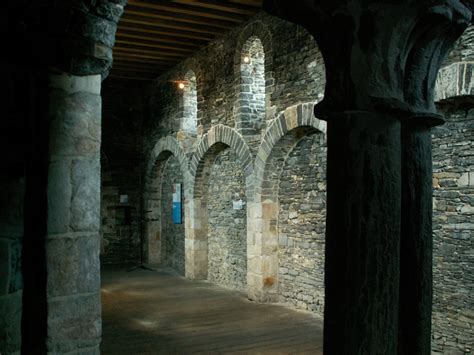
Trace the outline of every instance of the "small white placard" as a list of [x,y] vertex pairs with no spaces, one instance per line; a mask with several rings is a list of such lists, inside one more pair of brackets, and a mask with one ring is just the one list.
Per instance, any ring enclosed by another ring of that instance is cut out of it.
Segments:
[[120,203],[124,204],[128,203],[128,195],[120,195]]

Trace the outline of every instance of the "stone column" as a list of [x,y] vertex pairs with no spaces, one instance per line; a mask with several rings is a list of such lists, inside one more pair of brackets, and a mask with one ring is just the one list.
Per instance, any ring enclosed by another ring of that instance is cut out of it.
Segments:
[[0,201],[2,202],[0,206],[0,353],[9,354],[19,354],[21,345],[21,331],[22,297],[23,290],[21,270],[21,249],[23,233],[23,206],[25,183],[24,177],[2,177],[0,179],[2,188],[0,192]]
[[101,99],[100,95],[101,81],[100,74],[80,77],[64,73],[51,74],[50,113],[50,134],[47,197],[47,236],[46,240],[48,327],[47,350],[52,353],[85,352],[98,355],[101,335],[100,270],[99,256],[100,246],[100,152],[101,130]]
[[432,173],[431,134],[429,127],[415,126],[407,123],[402,126],[402,193],[400,274],[401,272],[400,289],[399,350],[400,354],[412,352],[418,354],[431,354],[431,316],[432,294]]
[[371,112],[346,112],[336,119],[328,121],[327,214],[326,238],[325,280],[324,349],[328,354],[373,353],[395,354],[397,349],[398,287],[399,282],[400,198],[401,177],[400,172],[400,123],[394,116]]
[[[415,1],[383,2],[375,0],[307,1],[296,7],[288,1],[265,1],[268,11],[303,25],[315,36],[325,60],[327,81],[324,100],[315,107],[316,116],[328,121],[328,170],[325,280],[326,284],[325,311],[324,352],[328,354],[380,354],[429,353],[431,294],[431,233],[430,203],[431,159],[427,128],[413,130],[405,123],[415,116],[432,116],[434,111],[433,98],[434,81],[442,58],[469,22],[472,15],[467,1]],[[407,336],[404,326],[415,333]],[[410,291],[417,294],[410,298]]]
[[[21,49],[6,60],[20,67],[19,75],[13,74],[15,83],[24,76],[25,81],[17,100],[12,100],[13,113],[27,113],[21,142],[26,146],[24,159],[25,193],[23,220],[24,232],[21,258],[23,279],[21,349],[24,354],[65,353],[98,353],[101,333],[100,308],[99,243],[100,184],[100,128],[101,122],[100,91],[101,81],[112,65],[112,52],[117,24],[127,0],[24,2],[9,7],[11,38],[21,44]],[[14,257],[11,251],[7,255],[10,260]]]

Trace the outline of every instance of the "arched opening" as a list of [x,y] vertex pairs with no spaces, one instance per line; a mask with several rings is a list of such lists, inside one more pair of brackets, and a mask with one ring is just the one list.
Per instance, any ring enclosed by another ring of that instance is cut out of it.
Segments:
[[243,134],[250,134],[258,132],[263,126],[265,119],[265,52],[261,40],[256,36],[251,36],[245,43],[242,48],[240,59],[240,78],[239,95],[236,123],[236,128]]
[[325,174],[326,168],[326,151],[325,122],[320,121],[313,116],[313,103],[291,106],[277,117],[269,127],[257,154],[256,166],[255,209],[256,213],[261,210],[261,222],[257,217],[252,223],[253,228],[249,233],[249,240],[255,240],[255,244],[261,243],[261,247],[249,256],[255,266],[249,271],[249,278],[255,280],[253,288],[249,288],[249,296],[260,301],[281,302],[317,313],[322,315],[324,294],[324,248],[326,192]]
[[[173,216],[173,208],[177,208],[173,204],[173,194],[179,193],[175,190],[179,189],[182,195],[184,184],[184,178],[180,168],[178,159],[172,154],[166,161],[162,172],[160,193],[161,209],[161,256],[160,265],[167,268],[170,268],[182,275],[185,274],[185,228],[184,219],[182,215],[182,205],[179,205],[181,217]],[[181,196],[182,203],[184,200],[184,196]]]
[[222,125],[218,125],[211,128],[209,132],[202,137],[190,164],[190,178],[193,182],[189,192],[190,199],[186,206],[186,212],[189,217],[189,226],[186,230],[186,276],[193,279],[208,279],[229,288],[243,290],[247,282],[247,274],[248,246],[247,239],[248,199],[253,196],[253,164],[250,151],[246,143],[238,133],[230,127]]
[[197,84],[196,77],[195,73],[191,70],[189,70],[184,77],[183,98],[182,102],[183,104],[182,110],[183,114],[182,121],[182,129],[185,133],[193,135],[197,134]]
[[[185,194],[187,169],[186,164],[186,158],[178,142],[173,137],[167,137],[158,141],[153,151],[147,170],[145,183],[144,202],[144,212],[145,222],[144,231],[145,239],[144,252],[146,261],[151,265],[169,268],[182,275],[185,275],[185,221],[184,214]],[[178,200],[176,193],[178,189],[181,193]]]
[[236,152],[226,144],[219,142],[210,147],[205,153],[198,168],[195,185],[195,199],[200,201],[199,211],[201,231],[205,239],[207,245],[205,265],[206,275],[202,275],[208,280],[217,284],[234,289],[244,290],[246,283],[247,263],[246,250],[247,246],[246,241],[246,206],[245,179]]

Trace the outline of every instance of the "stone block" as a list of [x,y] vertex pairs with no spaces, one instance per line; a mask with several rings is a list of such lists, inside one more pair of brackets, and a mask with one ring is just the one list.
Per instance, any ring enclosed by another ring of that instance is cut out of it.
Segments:
[[462,187],[470,186],[469,185],[469,172],[465,172],[458,178],[457,182],[457,186]]
[[21,270],[22,258],[22,239],[14,239],[10,245],[10,272],[9,293],[15,293],[23,288],[23,275]]
[[275,218],[278,212],[278,203],[274,202],[265,202],[263,203],[262,204],[262,218],[267,220],[270,219]]
[[94,231],[99,230],[100,226],[100,166],[99,157],[97,156],[89,159],[77,160],[72,161],[72,177],[71,182],[72,186],[71,207],[71,220],[70,225],[73,230],[78,231]]
[[10,252],[11,244],[11,240],[6,240],[0,239],[0,297],[4,295],[9,293],[9,289],[11,274],[11,262],[10,258],[11,250]]
[[47,240],[46,248],[47,252],[48,288],[47,292],[49,297],[64,296],[92,292],[97,292],[100,288],[100,263],[99,259],[100,245],[100,240],[98,232],[91,234],[74,234],[67,237],[55,238],[51,238]]
[[65,91],[67,93],[71,93],[84,92],[93,94],[100,95],[101,87],[101,75],[76,76],[64,73],[57,75],[50,75],[50,83],[51,87]]
[[261,258],[259,257],[249,257],[251,258],[247,258],[247,268],[248,272],[250,272],[254,274],[260,274],[262,273],[261,264]]
[[48,234],[53,234],[66,233],[69,229],[71,214],[71,197],[72,193],[71,178],[71,163],[68,159],[64,161],[52,162],[49,167],[48,174],[48,185],[47,189],[48,203],[48,227],[47,225]]
[[81,154],[87,154],[99,151],[100,146],[101,122],[101,98],[97,95],[85,93],[78,93],[67,95],[60,91],[56,91],[51,94],[51,105],[55,110],[51,112],[50,139],[49,150],[53,160],[59,157],[70,156]]
[[461,213],[464,214],[474,214],[474,206],[467,205],[463,205],[460,210]]
[[21,326],[22,304],[22,291],[18,291],[7,295],[0,295],[0,352],[3,354],[19,354],[21,346]]
[[23,236],[23,204],[24,200],[25,178],[20,178],[18,179],[10,179],[6,180],[2,179],[2,188],[0,192],[0,236],[4,235],[10,238]]
[[80,353],[82,349],[97,348],[101,338],[101,308],[100,293],[95,294],[79,294],[72,297],[48,299],[48,336],[47,345],[48,353],[57,354],[62,354],[70,352],[76,352]]

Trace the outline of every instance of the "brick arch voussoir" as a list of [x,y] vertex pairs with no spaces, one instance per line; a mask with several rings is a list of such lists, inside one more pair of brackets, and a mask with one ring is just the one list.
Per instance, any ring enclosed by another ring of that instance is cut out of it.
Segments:
[[158,140],[151,152],[145,175],[145,183],[147,188],[151,182],[154,169],[157,163],[164,154],[169,154],[174,156],[178,160],[181,172],[183,176],[184,180],[185,186],[188,185],[189,179],[189,172],[187,159],[183,149],[177,140],[177,139],[171,136],[167,136]]
[[469,96],[474,96],[474,82],[473,75],[466,75],[466,73],[472,73],[474,70],[474,61],[462,61],[458,62],[455,62],[440,69],[436,80],[435,91],[435,102],[440,102],[454,99],[458,97]]
[[273,151],[282,138],[289,134],[293,130],[299,128],[308,128],[322,133],[326,133],[326,122],[318,119],[314,115],[314,102],[302,103],[291,106],[281,112],[272,120],[265,133],[257,153],[254,169],[255,183],[255,192],[261,193],[265,176],[265,171],[267,163]]
[[219,124],[220,125],[213,126],[201,139],[191,159],[189,171],[191,182],[189,185],[191,187],[190,196],[194,197],[196,189],[196,185],[200,182],[201,177],[199,175],[202,169],[200,169],[205,162],[206,156],[210,150],[218,144],[221,144],[228,147],[233,150],[237,157],[239,165],[244,175],[246,183],[246,195],[248,200],[252,196],[253,178],[254,174],[252,156],[249,147],[241,135],[231,127]]
[[194,58],[189,58],[184,61],[180,66],[180,70],[178,71],[179,75],[183,78],[190,71],[191,71],[195,74],[196,78],[197,85],[200,85],[202,80],[203,80],[203,72],[202,67],[199,61]]

